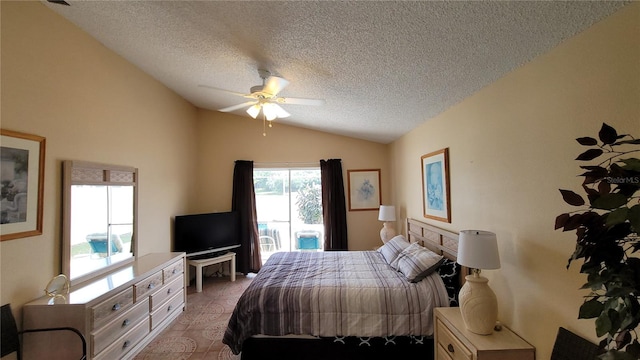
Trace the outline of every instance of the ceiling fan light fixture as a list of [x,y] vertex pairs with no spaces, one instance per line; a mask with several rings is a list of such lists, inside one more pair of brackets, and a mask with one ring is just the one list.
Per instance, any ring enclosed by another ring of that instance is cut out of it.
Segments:
[[[289,81],[280,77],[271,75],[269,71],[260,68],[258,72],[262,81],[262,85],[254,86],[250,88],[250,93],[246,94],[220,89],[211,86],[201,85],[199,86],[228,93],[237,96],[243,97],[251,100],[241,104],[233,105],[218,110],[222,112],[232,112],[248,106],[250,106],[244,111],[254,119],[257,119],[262,112],[263,128],[263,135],[266,136],[266,130],[267,124],[271,128],[271,122],[279,118],[285,118],[291,116],[280,104],[309,105],[320,105],[324,104],[324,100],[316,99],[290,98],[278,97],[279,92],[289,84]],[[58,0],[47,0],[50,1],[60,1]]]
[[247,109],[246,111],[252,118],[256,119],[259,113],[261,108],[260,104],[255,104]]
[[267,103],[262,105],[262,110],[265,116],[268,121],[272,121],[278,117],[278,110],[275,105],[270,103]]

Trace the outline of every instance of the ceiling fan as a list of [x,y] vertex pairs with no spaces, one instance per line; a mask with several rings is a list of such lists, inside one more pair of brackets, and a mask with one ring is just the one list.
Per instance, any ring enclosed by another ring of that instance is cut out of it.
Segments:
[[246,94],[239,93],[204,85],[199,86],[208,88],[247,98],[252,100],[220,109],[218,110],[222,112],[231,112],[248,106],[247,112],[254,120],[262,111],[263,121],[268,121],[271,128],[271,121],[277,118],[284,118],[291,115],[279,105],[291,104],[294,105],[322,105],[326,102],[321,99],[315,99],[295,98],[278,96],[279,92],[286,87],[290,82],[285,79],[280,77],[274,76],[267,70],[259,69],[258,72],[260,77],[263,81],[262,85],[257,85],[250,88],[250,93]]

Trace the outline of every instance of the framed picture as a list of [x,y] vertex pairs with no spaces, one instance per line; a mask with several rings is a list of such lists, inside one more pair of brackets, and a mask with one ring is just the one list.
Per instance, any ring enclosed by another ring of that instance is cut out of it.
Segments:
[[449,169],[449,163],[448,148],[446,148],[421,156],[422,174],[422,183],[423,201],[424,217],[433,219],[449,223],[451,222],[450,194]]
[[348,170],[349,207],[349,211],[374,210],[378,210],[381,204],[380,183],[380,169],[366,169],[364,170]]
[[1,168],[0,177],[1,188],[0,193],[0,241],[38,235],[42,234],[42,218],[44,175],[45,138],[38,136],[1,129],[0,164]]

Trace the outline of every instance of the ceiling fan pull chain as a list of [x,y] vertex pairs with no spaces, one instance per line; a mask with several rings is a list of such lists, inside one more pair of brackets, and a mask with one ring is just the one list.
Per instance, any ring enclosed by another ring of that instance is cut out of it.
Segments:
[[266,137],[266,116],[264,114],[264,110],[263,112],[263,136]]

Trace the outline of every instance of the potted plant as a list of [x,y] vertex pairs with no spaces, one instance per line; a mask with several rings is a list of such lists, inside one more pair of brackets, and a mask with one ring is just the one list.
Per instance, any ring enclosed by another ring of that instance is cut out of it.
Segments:
[[582,288],[590,290],[579,310],[579,318],[595,319],[596,335],[605,338],[599,343],[602,350],[601,359],[640,359],[640,346],[637,329],[640,322],[640,260],[638,256],[640,224],[640,159],[631,156],[640,152],[640,140],[629,134],[620,135],[613,127],[603,123],[597,138],[583,137],[576,139],[578,143],[588,148],[575,159],[581,162],[595,161],[595,164],[579,166],[586,171],[580,175],[584,180],[582,186],[586,199],[574,191],[559,189],[565,202],[581,209],[559,215],[555,222],[555,230],[574,231],[577,236],[575,250],[568,261],[567,269],[575,259],[584,260],[579,272],[587,275],[587,281]]

